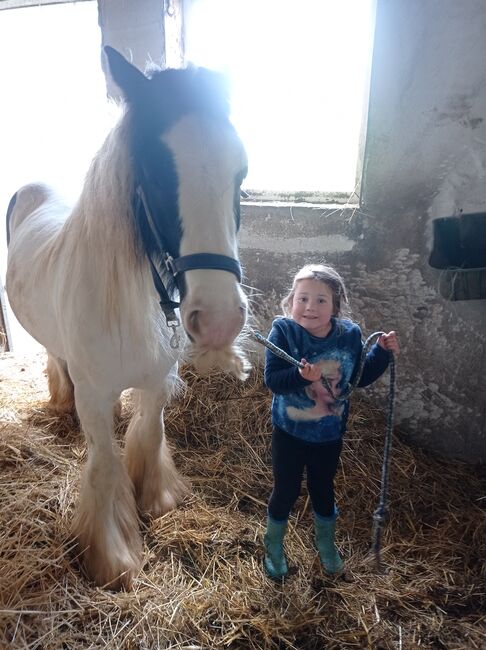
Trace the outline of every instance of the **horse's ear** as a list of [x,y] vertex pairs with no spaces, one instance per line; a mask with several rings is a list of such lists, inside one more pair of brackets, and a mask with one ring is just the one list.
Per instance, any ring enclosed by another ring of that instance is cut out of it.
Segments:
[[103,49],[108,62],[109,71],[114,81],[121,90],[124,98],[129,103],[133,103],[142,96],[149,81],[145,75],[129,62],[116,50],[110,46],[105,46]]

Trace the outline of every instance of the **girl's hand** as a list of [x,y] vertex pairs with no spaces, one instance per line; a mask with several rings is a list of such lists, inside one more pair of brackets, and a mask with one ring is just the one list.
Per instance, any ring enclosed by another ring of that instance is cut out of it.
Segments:
[[312,382],[317,381],[321,379],[321,370],[319,367],[309,363],[303,358],[300,362],[304,364],[304,368],[299,368],[300,375],[307,380]]
[[391,352],[392,352],[397,356],[400,352],[397,335],[395,331],[392,331],[387,334],[381,335],[377,342],[382,348]]

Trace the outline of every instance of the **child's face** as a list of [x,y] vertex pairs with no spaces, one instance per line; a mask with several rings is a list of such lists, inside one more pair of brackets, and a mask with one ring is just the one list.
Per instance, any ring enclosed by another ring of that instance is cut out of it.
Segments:
[[330,320],[334,310],[332,292],[330,288],[326,283],[319,280],[311,279],[304,279],[298,281],[293,299],[291,309],[291,318],[314,336],[326,336],[331,327]]

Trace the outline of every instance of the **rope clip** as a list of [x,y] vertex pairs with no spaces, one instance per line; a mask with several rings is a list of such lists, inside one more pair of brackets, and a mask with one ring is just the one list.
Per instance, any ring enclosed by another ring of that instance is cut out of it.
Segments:
[[180,321],[177,317],[175,320],[166,321],[168,326],[172,331],[172,335],[169,342],[171,349],[178,349],[180,342],[180,336],[177,329],[180,325]]

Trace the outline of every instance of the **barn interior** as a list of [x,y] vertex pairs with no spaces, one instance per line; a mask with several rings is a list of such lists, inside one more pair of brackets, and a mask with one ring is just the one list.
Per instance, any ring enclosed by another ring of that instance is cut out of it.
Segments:
[[[271,485],[270,436],[270,394],[263,383],[263,349],[245,338],[254,369],[244,384],[219,373],[200,378],[188,363],[180,370],[187,387],[166,410],[166,428],[176,463],[193,487],[182,506],[158,519],[142,520],[145,564],[131,591],[117,592],[92,585],[84,576],[70,536],[70,523],[87,448],[76,417],[58,417],[49,412],[44,352],[17,326],[4,289],[7,254],[6,239],[1,242],[2,349],[0,364],[0,518],[0,645],[15,648],[416,648],[486,648],[485,535],[486,382],[484,337],[486,326],[486,120],[486,7],[481,0],[404,0],[231,3],[206,0],[87,0],[75,2],[0,0],[0,22],[5,98],[0,111],[3,181],[0,197],[3,214],[17,186],[44,176],[57,180],[72,158],[76,166],[63,189],[76,194],[89,161],[113,119],[105,97],[119,95],[115,84],[103,71],[101,45],[113,45],[143,71],[148,63],[179,68],[191,60],[205,64],[195,41],[214,39],[227,69],[232,40],[238,45],[246,76],[240,87],[234,79],[234,97],[244,94],[260,131],[245,126],[249,141],[262,140],[290,170],[290,184],[263,174],[276,163],[270,158],[249,160],[263,176],[249,176],[242,201],[239,252],[251,306],[250,324],[267,333],[293,275],[305,262],[328,262],[338,268],[347,285],[353,316],[365,333],[396,329],[400,338],[388,500],[390,514],[383,531],[380,570],[372,550],[373,511],[379,498],[390,387],[388,374],[352,398],[351,418],[336,485],[339,508],[338,544],[346,562],[346,575],[331,579],[322,572],[313,544],[310,507],[305,488],[292,517],[287,545],[291,571],[284,584],[270,582],[262,570],[264,522]],[[351,132],[351,177],[333,178]],[[263,140],[282,104],[290,106],[277,140]],[[121,448],[132,404],[127,392],[116,431]],[[317,180],[307,184],[294,179],[308,156]],[[302,48],[314,75],[309,84],[296,64],[298,47]],[[251,54],[261,43],[268,59],[258,59],[264,75],[258,79]],[[318,132],[330,126],[342,138],[327,145]],[[320,15],[323,6],[341,6],[341,14]],[[40,54],[51,49],[56,62],[48,68]],[[287,60],[271,39],[278,35],[287,48]],[[57,138],[44,125],[48,115],[57,125]],[[83,49],[78,63],[72,55],[79,40]],[[75,130],[83,135],[74,146],[71,137]],[[346,58],[349,68],[338,68],[339,58]],[[308,149],[290,148],[301,139]],[[361,77],[347,77],[359,67]]]

